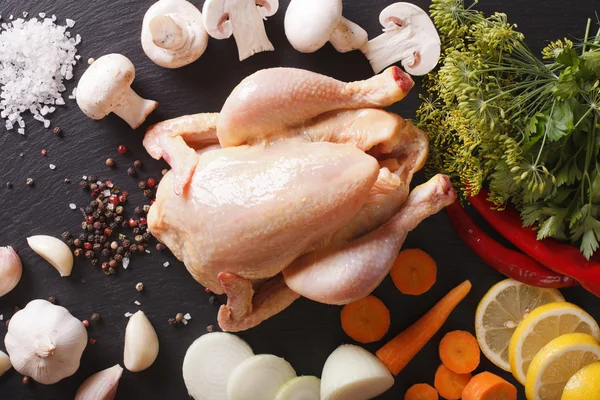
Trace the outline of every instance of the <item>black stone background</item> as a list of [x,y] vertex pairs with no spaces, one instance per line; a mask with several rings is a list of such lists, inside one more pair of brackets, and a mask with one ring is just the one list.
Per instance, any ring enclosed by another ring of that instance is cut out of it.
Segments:
[[[85,260],[77,260],[71,278],[60,278],[55,270],[27,247],[25,237],[36,234],[60,235],[64,230],[77,230],[81,220],[80,212],[70,210],[69,203],[86,204],[91,198],[76,185],[81,175],[93,173],[131,191],[130,204],[141,204],[143,198],[135,180],[127,176],[126,170],[137,158],[144,162],[142,177],[158,176],[167,164],[150,159],[141,144],[146,125],[134,132],[114,114],[99,122],[85,118],[73,100],[67,100],[67,105],[59,108],[52,117],[52,127],[60,126],[65,136],[58,138],[28,116],[25,137],[0,127],[0,243],[18,248],[24,264],[23,278],[15,290],[0,299],[0,314],[9,319],[15,305],[23,307],[32,299],[53,296],[77,318],[88,320],[93,312],[101,313],[101,322],[93,323],[88,333],[98,341],[85,350],[80,368],[75,375],[51,386],[34,383],[24,386],[18,373],[12,370],[0,378],[0,399],[71,399],[82,381],[91,374],[122,361],[124,332],[127,321],[123,314],[141,309],[149,316],[160,338],[160,353],[153,366],[141,373],[124,372],[117,394],[118,399],[187,399],[181,372],[182,361],[187,348],[195,339],[206,332],[207,325],[215,324],[218,304],[211,305],[204,290],[171,255],[156,252],[133,261],[129,269],[109,278]],[[231,90],[246,76],[260,69],[281,66],[304,68],[345,80],[365,79],[373,74],[361,52],[338,54],[329,44],[314,54],[300,54],[290,46],[284,34],[283,21],[288,0],[280,0],[280,11],[266,23],[266,29],[277,51],[258,54],[240,64],[234,40],[210,40],[207,52],[195,64],[176,70],[166,70],[155,65],[144,55],[139,40],[143,15],[152,2],[144,0],[1,0],[0,13],[5,20],[10,14],[45,12],[78,21],[71,31],[83,37],[79,50],[82,58],[75,71],[75,79],[67,83],[65,99],[87,67],[86,59],[113,52],[125,54],[137,67],[137,75],[133,87],[140,95],[157,100],[161,105],[149,118],[148,123],[197,112],[218,111]],[[372,351],[412,323],[438,301],[447,291],[467,278],[474,282],[472,292],[454,312],[441,330],[396,378],[396,385],[380,399],[400,399],[411,384],[423,382],[432,383],[439,361],[437,353],[439,340],[446,332],[457,329],[473,331],[474,312],[479,300],[502,276],[479,260],[454,233],[444,212],[428,219],[409,235],[404,247],[421,247],[438,262],[438,280],[432,290],[417,298],[401,295],[388,277],[374,293],[391,309],[392,325],[383,342],[365,346]],[[271,353],[288,359],[299,374],[320,375],[325,358],[341,343],[353,343],[342,331],[339,320],[339,307],[322,305],[302,298],[281,314],[240,335],[259,353]],[[539,51],[548,41],[563,37],[583,37],[586,20],[600,10],[600,0],[483,0],[479,7],[487,12],[502,11],[524,32],[531,47]],[[345,16],[363,26],[372,38],[381,32],[377,15],[391,0],[345,0]],[[563,291],[566,298],[583,307],[600,319],[600,300],[578,288]],[[409,96],[390,110],[411,118],[419,103],[418,85]],[[170,327],[166,321],[179,312],[190,313],[193,318],[186,327]],[[511,378],[482,357],[481,368]],[[117,153],[118,144],[126,144],[131,151],[124,156]],[[106,157],[113,157],[118,165],[115,170],[105,166]],[[145,283],[146,290],[139,294],[134,287],[139,280]],[[35,179],[34,188],[24,184],[27,177]],[[429,0],[415,0],[423,8],[429,7]],[[0,323],[0,339],[6,334],[6,326]],[[6,181],[14,182],[14,189],[6,189]],[[47,150],[46,158],[39,155],[42,148]],[[72,184],[63,183],[64,178],[71,178]],[[50,162],[57,166],[56,170],[49,169]],[[199,8],[201,0],[192,0]],[[162,267],[169,260],[170,268]]]

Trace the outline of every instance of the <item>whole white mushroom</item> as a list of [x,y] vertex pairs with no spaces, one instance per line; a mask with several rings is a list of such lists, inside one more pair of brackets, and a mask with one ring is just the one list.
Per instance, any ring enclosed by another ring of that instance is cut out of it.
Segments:
[[81,110],[90,118],[98,120],[113,112],[128,123],[134,129],[140,126],[151,112],[158,106],[157,102],[142,98],[130,87],[135,77],[135,68],[132,62],[125,56],[118,54],[108,54],[97,59],[86,71],[80,80],[77,89],[77,102]]
[[358,49],[368,42],[368,35],[366,31],[356,24],[350,21],[342,16],[342,0],[292,0],[286,12],[285,19],[285,32],[289,41],[296,50],[305,53],[313,53],[322,47],[329,41],[337,51],[343,53]]
[[53,384],[72,375],[78,370],[82,354],[86,346],[88,337],[87,332],[81,321],[74,317],[64,308],[53,304],[45,300],[33,300],[23,309],[14,314],[10,321],[5,339],[5,345],[14,369],[20,373],[33,379],[41,384]]
[[160,0],[149,8],[144,17],[142,28],[141,41],[144,52],[157,65],[167,68],[178,68],[189,64],[197,60],[206,51],[208,40],[208,35],[202,24],[202,14],[193,4],[185,0]]
[[398,2],[390,5],[381,12],[379,20],[384,29],[384,33],[366,43],[361,49],[370,62],[374,72],[378,73],[390,65],[400,61],[407,73],[416,76],[426,75],[437,65],[441,52],[441,42],[435,26],[425,11],[412,3]]

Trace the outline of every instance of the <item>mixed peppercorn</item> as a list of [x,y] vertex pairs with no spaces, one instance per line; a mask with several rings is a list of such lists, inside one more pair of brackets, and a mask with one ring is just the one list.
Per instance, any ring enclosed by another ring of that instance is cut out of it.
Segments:
[[[64,232],[62,238],[68,245],[74,247],[74,256],[79,257],[84,256],[94,265],[100,265],[104,273],[108,275],[115,273],[119,266],[127,268],[133,255],[146,253],[152,239],[147,224],[147,214],[151,205],[138,206],[134,208],[133,216],[127,217],[125,207],[128,201],[129,192],[121,189],[110,181],[100,181],[93,174],[85,177],[79,184],[82,189],[90,191],[93,199],[87,207],[80,209],[84,219],[81,225],[82,231],[76,235],[69,232]],[[144,196],[152,203],[155,197],[155,189],[158,183],[154,178],[150,178],[146,181],[141,181],[138,186],[144,191]],[[155,248],[160,251],[166,247],[159,243]]]

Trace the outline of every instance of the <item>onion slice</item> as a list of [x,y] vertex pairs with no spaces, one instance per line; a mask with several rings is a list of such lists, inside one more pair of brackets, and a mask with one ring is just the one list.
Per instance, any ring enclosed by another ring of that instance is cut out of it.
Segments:
[[229,400],[245,400],[249,399],[258,400],[273,400],[280,387],[287,381],[297,376],[296,373],[290,364],[282,358],[273,355],[265,354],[261,354],[248,358],[235,368],[230,377],[227,386],[227,394]]
[[313,376],[300,376],[289,380],[281,387],[275,396],[274,400],[320,400],[320,379]]
[[324,366],[321,379],[321,400],[365,400],[374,398],[391,388],[394,383],[394,378],[382,362],[367,350],[355,345],[341,345],[327,359]]
[[240,363],[254,355],[253,351],[246,342],[234,335],[228,333],[216,332],[204,335],[197,339],[188,349],[184,359],[182,371],[185,384],[190,396],[197,400],[227,400],[227,383],[232,372]]

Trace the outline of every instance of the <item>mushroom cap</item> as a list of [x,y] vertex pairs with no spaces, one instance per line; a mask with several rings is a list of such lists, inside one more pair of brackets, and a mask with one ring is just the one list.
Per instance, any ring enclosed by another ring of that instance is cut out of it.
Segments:
[[410,59],[403,60],[402,65],[409,74],[416,76],[424,75],[431,71],[437,65],[441,52],[441,41],[435,26],[427,13],[419,7],[411,3],[399,2],[390,5],[383,10],[380,14],[379,21],[386,31],[406,29],[405,28],[410,26],[412,33],[411,41],[415,42],[416,51]]
[[329,41],[331,36],[340,23],[342,16],[342,0],[292,0],[290,3],[286,12],[284,25],[287,38],[294,48],[300,52],[309,53],[316,51]]
[[82,111],[89,117],[93,119],[101,119],[111,112],[120,105],[121,100],[130,89],[130,86],[135,77],[135,68],[132,62],[125,56],[118,54],[108,54],[97,59],[85,72],[78,83],[76,100]]
[[225,39],[230,37],[233,33],[233,28],[229,18],[226,18],[227,14],[227,6],[228,0],[206,0],[202,9],[202,19],[204,27],[210,36],[216,39]]
[[[201,12],[193,4],[186,0],[159,0],[148,9],[143,20],[141,39],[142,46],[144,51],[149,58],[158,65],[167,68],[178,68],[189,64],[195,61],[203,54],[207,47],[208,41],[208,35],[203,25]],[[174,14],[188,24],[185,28],[189,28],[190,42],[186,44],[184,48],[176,50],[168,50],[155,45],[149,26],[153,18],[158,16]]]

